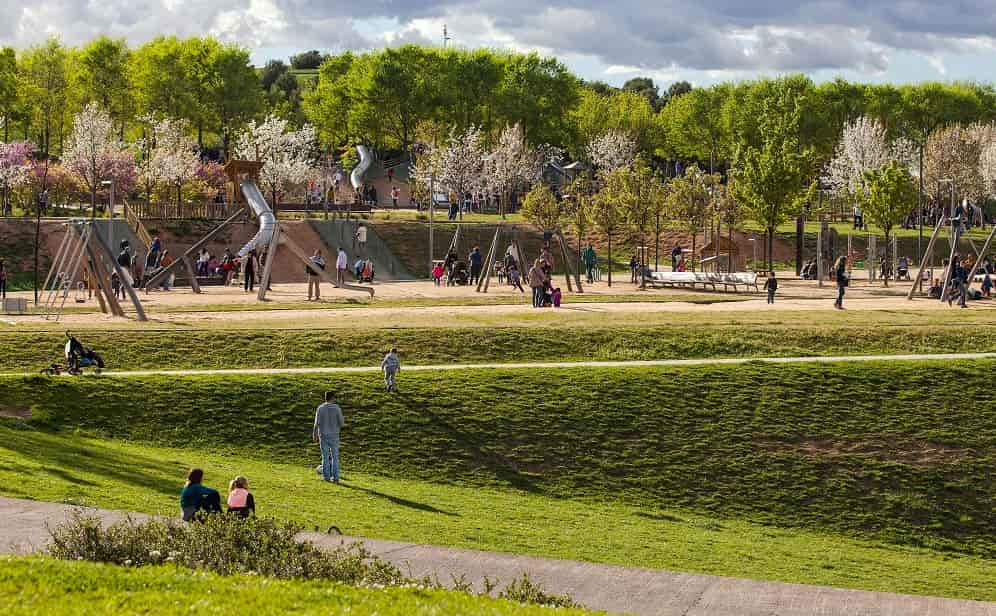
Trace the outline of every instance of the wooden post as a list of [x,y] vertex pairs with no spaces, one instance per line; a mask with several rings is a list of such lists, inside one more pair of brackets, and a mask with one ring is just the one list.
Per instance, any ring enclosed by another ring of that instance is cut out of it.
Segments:
[[822,246],[823,238],[823,225],[821,224],[817,231],[817,271],[818,287],[822,287],[824,278],[823,245]]
[[979,269],[984,256],[989,249],[996,233],[996,225],[994,225],[992,230],[983,246],[981,252],[978,252],[978,257],[968,275],[968,287],[971,288],[976,271]]
[[874,282],[876,278],[877,245],[877,236],[870,234],[867,236],[868,248],[866,258],[866,264],[869,276],[869,283]]
[[[136,292],[132,284],[128,282],[130,277],[116,260],[114,255],[107,243],[97,233],[93,233],[94,241],[99,252],[103,254],[109,264],[108,271],[112,270],[117,272],[118,276],[136,311],[136,316],[139,321],[146,321],[147,319],[144,310]],[[113,304],[117,305],[121,316],[125,316],[123,311],[115,299]],[[109,285],[106,289],[110,289]]]
[[913,283],[907,296],[907,300],[911,300],[914,294],[919,287],[922,291],[922,277],[923,273],[926,269],[927,265],[932,258],[935,244],[940,232],[946,221],[946,215],[942,214],[931,236],[925,251],[921,258],[921,262],[917,274],[916,278]]
[[485,269],[483,278],[479,278],[475,291],[487,293],[489,286],[490,278],[499,244],[499,240],[502,229],[502,225],[498,224],[491,242],[485,262]]
[[952,226],[951,237],[951,248],[947,266],[945,267],[943,276],[941,297],[940,300],[944,302],[949,292],[949,286],[954,266],[954,259],[956,254],[958,241],[960,238],[960,220],[958,226]]
[[257,295],[258,301],[265,301],[266,295],[271,279],[273,264],[276,258],[281,239],[281,227],[278,220],[274,227],[274,231],[268,246],[267,255],[267,259],[263,269],[263,273]]
[[187,254],[183,254],[180,258],[189,274],[191,287],[192,291],[196,294],[201,294],[201,289],[197,277],[197,272],[190,258]]
[[[557,236],[563,253],[565,266],[565,276],[567,276],[567,282],[569,290],[573,291],[571,284],[570,276],[573,274],[578,293],[583,293],[583,289],[579,272],[575,270],[569,256],[565,238],[562,233],[558,231]],[[644,253],[648,252],[647,248]]]
[[[185,264],[184,259],[189,261],[189,257],[195,253],[203,246],[215,237],[218,233],[245,213],[245,210],[240,208],[234,214],[214,228],[214,229],[185,251],[181,256],[168,266],[159,270],[155,275],[147,279],[145,286],[147,292],[167,275]],[[199,287],[195,292],[200,293]]]

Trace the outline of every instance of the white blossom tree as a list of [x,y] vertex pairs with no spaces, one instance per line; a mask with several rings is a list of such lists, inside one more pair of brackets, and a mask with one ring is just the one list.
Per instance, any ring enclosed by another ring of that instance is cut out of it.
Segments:
[[948,188],[942,180],[953,180],[955,190],[957,195],[975,202],[983,196],[983,182],[980,171],[981,148],[976,136],[967,128],[961,125],[952,125],[937,130],[930,135],[925,148],[926,170],[924,179],[926,191],[939,201],[947,195]]
[[317,135],[313,126],[307,124],[300,130],[289,130],[288,121],[271,114],[261,123],[251,121],[238,139],[235,148],[236,156],[246,160],[254,160],[264,163],[260,173],[260,180],[266,190],[270,192],[272,199],[272,208],[276,211],[279,197],[293,187],[306,181],[316,163],[317,143]]
[[118,138],[118,133],[108,112],[99,107],[96,103],[90,103],[74,117],[73,131],[64,149],[62,157],[63,165],[75,175],[91,193],[91,204],[95,216],[98,187],[103,180],[108,179],[111,171],[122,159],[122,153],[127,151],[127,145]]
[[830,185],[835,193],[848,196],[859,195],[865,193],[865,173],[879,169],[892,160],[887,132],[883,124],[877,120],[863,116],[845,124],[833,157],[826,166],[823,178],[824,183]]
[[[437,180],[441,185],[457,194],[459,199],[467,192],[477,190],[483,186],[483,176],[485,151],[483,147],[481,134],[478,128],[472,125],[464,132],[459,134],[451,133],[450,141],[447,147],[441,151],[438,162],[439,166]],[[463,216],[462,206],[459,210],[461,220]]]
[[143,149],[146,153],[140,169],[148,186],[164,185],[175,190],[177,207],[181,202],[183,185],[198,173],[199,160],[197,144],[189,134],[189,124],[186,120],[165,118],[157,121],[148,118],[149,125],[147,143]]
[[635,139],[624,131],[613,129],[595,137],[587,144],[586,151],[588,158],[601,173],[606,174],[630,168],[634,161],[637,153],[638,145]]
[[494,148],[485,156],[483,168],[486,185],[493,195],[497,196],[502,207],[501,211],[504,218],[508,208],[504,207],[507,199],[512,191],[519,188],[528,188],[540,178],[544,167],[553,153],[548,147],[532,149],[527,144],[523,130],[519,124],[506,127],[502,132]]

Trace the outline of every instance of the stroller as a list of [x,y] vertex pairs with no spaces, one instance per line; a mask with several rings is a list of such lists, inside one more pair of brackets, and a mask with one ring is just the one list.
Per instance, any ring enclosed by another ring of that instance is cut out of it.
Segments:
[[469,284],[469,271],[466,262],[462,261],[457,261],[453,264],[450,276],[450,280],[452,284],[463,286]]
[[64,372],[71,375],[81,375],[84,368],[92,368],[96,374],[100,373],[105,366],[103,358],[92,349],[84,346],[73,336],[67,331],[67,339],[64,352],[65,358],[65,367],[55,363],[41,370],[41,374],[58,375]]

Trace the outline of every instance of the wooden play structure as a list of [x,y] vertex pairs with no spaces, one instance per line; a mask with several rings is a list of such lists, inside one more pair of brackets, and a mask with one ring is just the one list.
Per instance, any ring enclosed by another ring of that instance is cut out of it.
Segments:
[[84,279],[89,283],[77,288],[84,293],[92,292],[96,297],[103,313],[124,317],[124,310],[112,291],[111,278],[116,274],[120,284],[133,305],[138,320],[143,321],[147,320],[143,307],[134,288],[130,273],[118,263],[112,251],[95,227],[95,223],[89,220],[73,220],[66,223],[66,231],[43,287],[45,319],[59,320],[67,300],[75,285],[82,284]]
[[[918,290],[923,296],[923,275],[932,262],[936,242],[943,230],[947,230],[950,244],[949,256],[946,260],[941,278],[941,289],[947,290],[950,286],[953,269],[952,265],[957,254],[958,245],[961,239],[965,239],[975,254],[975,261],[967,277],[969,289],[972,285],[976,274],[991,246],[996,234],[996,225],[994,225],[981,249],[978,249],[974,242],[964,234],[962,226],[958,220],[953,221],[946,214],[942,214],[930,238],[916,275],[907,295],[908,300],[912,299]],[[941,301],[945,301],[946,292],[941,292]]]
[[[726,236],[718,236],[714,234],[714,238],[699,249],[699,263],[702,270],[716,273],[741,271],[747,264],[741,262],[739,247]],[[718,251],[717,253],[716,237],[718,237]],[[648,260],[644,257],[641,261],[645,263]]]
[[[487,293],[495,264],[505,253],[500,251],[503,245],[502,236],[507,234],[509,241],[509,247],[523,277],[529,270],[530,264],[524,258],[520,242],[520,231],[514,227],[509,232],[503,223],[498,223],[483,264],[483,274],[476,287],[477,292]],[[575,269],[562,233],[558,230],[549,234],[548,247],[551,242],[555,242],[559,247],[564,265],[564,274],[568,291],[575,292],[575,284],[577,293],[584,293],[579,275]]]

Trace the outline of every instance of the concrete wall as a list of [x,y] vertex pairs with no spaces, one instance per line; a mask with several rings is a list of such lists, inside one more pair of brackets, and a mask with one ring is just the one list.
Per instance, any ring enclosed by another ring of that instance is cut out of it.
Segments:
[[365,222],[367,229],[367,241],[365,254],[359,254],[359,249],[354,240],[356,229],[362,221],[350,220],[308,220],[310,224],[328,247],[332,259],[334,260],[337,249],[342,246],[349,257],[350,270],[358,257],[370,258],[374,264],[376,278],[380,280],[411,280],[415,277],[402,263],[387,244],[377,233],[374,226]]

